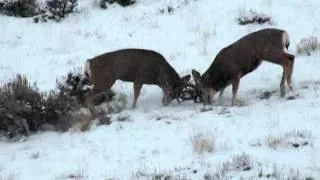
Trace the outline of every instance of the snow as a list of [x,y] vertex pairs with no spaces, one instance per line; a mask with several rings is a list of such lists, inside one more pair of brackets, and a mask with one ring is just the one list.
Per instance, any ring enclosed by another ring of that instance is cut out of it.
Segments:
[[[298,171],[302,177],[311,176],[319,178],[320,159],[319,122],[320,88],[319,53],[315,53],[310,56],[297,55],[294,70],[294,94],[299,94],[295,100],[279,99],[279,86],[282,70],[280,66],[265,62],[255,71],[241,79],[238,97],[247,105],[242,107],[231,107],[231,87],[227,88],[220,103],[215,103],[210,111],[202,112],[203,105],[186,102],[180,104],[173,102],[167,108],[161,105],[162,92],[157,86],[143,86],[136,109],[131,109],[133,94],[132,83],[117,82],[112,88],[128,95],[128,108],[119,115],[129,115],[131,120],[122,122],[117,121],[107,126],[95,126],[88,132],[71,131],[64,133],[49,132],[36,134],[21,142],[0,142],[0,179],[21,179],[25,180],[50,179],[67,179],[74,175],[81,179],[105,179],[109,178],[132,179],[137,176],[148,179],[147,174],[164,173],[183,176],[192,179],[202,179],[206,173],[218,171],[223,162],[231,161],[233,156],[243,153],[248,154],[254,161],[253,169],[249,171],[230,172],[235,179],[252,177],[256,179],[259,172],[259,163],[263,167],[263,171],[272,171],[272,166],[283,167],[283,176],[293,175],[290,169]],[[189,74],[193,68],[203,73],[209,66],[219,50],[250,32],[267,27],[275,27],[287,30],[290,38],[289,52],[295,53],[296,46],[302,38],[313,36],[319,37],[320,29],[320,13],[317,9],[320,5],[320,1],[316,0],[293,1],[289,0],[276,1],[270,0],[196,0],[192,1],[172,0],[161,1],[153,0],[138,0],[135,6],[123,8],[115,4],[109,6],[107,10],[101,10],[91,1],[79,0],[80,10],[60,23],[53,22],[34,24],[32,19],[8,17],[0,15],[0,83],[4,83],[19,73],[25,74],[30,81],[36,82],[41,90],[49,90],[55,87],[55,79],[65,75],[75,67],[83,67],[87,59],[106,52],[129,47],[153,49],[164,55],[181,76]],[[274,24],[238,26],[236,20],[240,12],[250,9],[270,15]],[[189,139],[194,133],[213,133],[215,140],[214,152],[199,154],[195,152]],[[286,144],[274,149],[267,145],[268,137],[280,137],[295,131],[311,133],[306,139],[291,137],[284,142],[307,140],[309,144],[296,148]],[[261,92],[277,90],[269,99],[263,100],[259,98]],[[160,9],[165,9],[169,6],[174,7],[174,14],[160,13]]]

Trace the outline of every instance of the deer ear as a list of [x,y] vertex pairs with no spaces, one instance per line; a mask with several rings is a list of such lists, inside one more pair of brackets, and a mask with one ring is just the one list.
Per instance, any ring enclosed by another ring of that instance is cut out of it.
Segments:
[[199,72],[193,69],[192,71],[192,75],[195,82],[197,84],[201,82],[201,76]]
[[184,84],[185,84],[190,80],[191,76],[189,75],[187,75],[181,78],[181,79]]

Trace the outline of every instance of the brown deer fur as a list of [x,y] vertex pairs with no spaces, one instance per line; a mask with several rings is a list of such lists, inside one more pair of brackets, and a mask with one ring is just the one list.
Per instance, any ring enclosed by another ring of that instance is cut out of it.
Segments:
[[96,96],[101,93],[109,90],[116,80],[120,80],[128,82],[133,82],[134,92],[134,99],[132,105],[133,109],[136,105],[139,94],[143,84],[151,84],[158,85],[163,91],[164,95],[162,101],[163,105],[167,105],[174,99],[187,83],[190,79],[190,75],[181,78],[171,65],[167,62],[163,56],[155,51],[142,49],[122,49],[100,55],[91,59],[87,60],[85,67],[85,72],[89,77],[93,83],[93,87],[86,100],[86,103],[92,115],[95,116],[93,101]]
[[222,49],[217,55],[215,59],[207,70],[202,76],[196,70],[192,70],[192,74],[196,84],[196,88],[200,95],[200,99],[205,103],[210,104],[213,97],[216,92],[220,91],[220,98],[222,95],[223,91],[228,85],[232,84],[232,93],[233,91],[232,105],[235,105],[240,78],[253,71],[261,64],[263,60],[283,66],[283,72],[280,87],[281,96],[285,96],[285,80],[292,91],[292,76],[295,56],[290,54],[286,53],[285,48],[288,49],[290,43],[288,33],[284,30],[279,29],[267,28],[249,34],[243,37],[232,44]]

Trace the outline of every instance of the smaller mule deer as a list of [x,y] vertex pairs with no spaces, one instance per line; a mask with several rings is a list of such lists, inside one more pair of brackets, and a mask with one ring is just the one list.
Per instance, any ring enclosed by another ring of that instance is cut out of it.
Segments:
[[233,96],[232,101],[232,105],[235,105],[240,79],[242,77],[256,69],[261,64],[263,60],[283,66],[283,72],[280,86],[281,96],[285,96],[285,81],[287,81],[290,90],[292,90],[292,76],[295,56],[287,53],[286,52],[285,48],[288,49],[290,43],[288,33],[284,30],[271,28],[267,28],[249,34],[241,38],[232,44],[222,49],[217,55],[215,59],[207,70],[202,76],[196,70],[192,70],[192,74],[195,81],[196,90],[200,97],[200,100],[206,103],[210,104],[214,94],[220,91],[220,99],[224,90],[228,85],[232,84],[232,90]]
[[181,78],[171,65],[167,62],[163,56],[155,51],[142,49],[123,49],[106,53],[93,58],[86,61],[85,68],[85,73],[92,82],[93,86],[92,90],[90,91],[86,100],[86,103],[89,108],[91,115],[95,114],[93,101],[96,96],[104,92],[109,90],[116,80],[120,80],[128,82],[133,82],[134,92],[134,97],[132,107],[136,107],[138,97],[143,84],[151,84],[158,85],[162,90],[164,95],[162,101],[163,105],[168,105],[174,98],[178,98],[183,89],[187,85],[191,75],[187,75]]

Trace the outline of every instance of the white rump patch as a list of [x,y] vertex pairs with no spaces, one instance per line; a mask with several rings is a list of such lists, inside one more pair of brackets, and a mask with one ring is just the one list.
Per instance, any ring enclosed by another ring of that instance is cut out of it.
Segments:
[[290,43],[290,41],[288,33],[285,31],[284,31],[282,35],[282,42],[284,47],[284,51],[287,52],[288,52],[288,49],[285,47],[288,46]]
[[88,59],[85,64],[85,67],[84,72],[88,74],[90,78],[91,76],[91,74],[90,63]]

